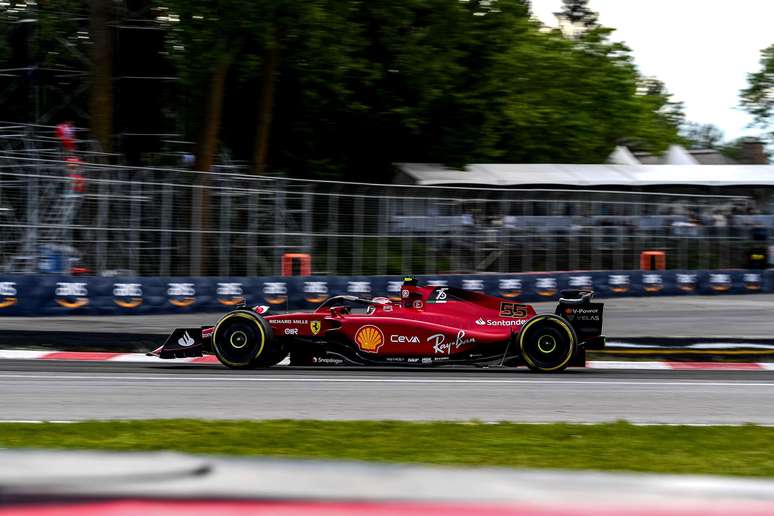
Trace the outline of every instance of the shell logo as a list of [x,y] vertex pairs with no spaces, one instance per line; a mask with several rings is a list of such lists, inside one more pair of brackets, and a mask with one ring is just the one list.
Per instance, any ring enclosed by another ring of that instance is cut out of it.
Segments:
[[365,352],[372,353],[376,353],[380,349],[384,342],[384,336],[381,330],[374,326],[369,325],[359,328],[357,331],[354,339],[360,349]]

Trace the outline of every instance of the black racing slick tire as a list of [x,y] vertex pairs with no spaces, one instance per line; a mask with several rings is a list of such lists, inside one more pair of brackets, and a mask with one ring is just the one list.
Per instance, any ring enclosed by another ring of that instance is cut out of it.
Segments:
[[243,369],[274,366],[283,359],[282,350],[278,349],[274,341],[271,326],[259,315],[246,310],[238,310],[229,313],[222,317],[215,326],[212,337],[212,347],[215,354],[221,363],[231,368]]
[[518,341],[521,354],[528,368],[534,372],[547,373],[553,373],[560,372],[567,368],[576,351],[577,343],[577,338],[573,329],[564,319],[552,314],[534,316],[523,326],[518,335]]

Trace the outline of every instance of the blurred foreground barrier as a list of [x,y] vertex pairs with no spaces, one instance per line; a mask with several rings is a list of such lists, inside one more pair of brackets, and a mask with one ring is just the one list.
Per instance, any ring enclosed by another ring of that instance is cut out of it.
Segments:
[[[298,309],[311,309],[331,296],[345,294],[362,297],[387,296],[398,302],[402,276],[349,276],[271,277],[146,277],[123,278],[78,277],[51,275],[0,275],[0,315],[112,315],[222,311],[244,302],[250,305],[266,304],[277,310]],[[694,271],[616,271],[569,273],[498,274],[419,276],[422,283],[479,291],[506,298],[527,302],[558,300],[559,291],[566,288],[593,288],[600,298],[643,296],[663,296],[774,293],[774,271],[720,270]]]

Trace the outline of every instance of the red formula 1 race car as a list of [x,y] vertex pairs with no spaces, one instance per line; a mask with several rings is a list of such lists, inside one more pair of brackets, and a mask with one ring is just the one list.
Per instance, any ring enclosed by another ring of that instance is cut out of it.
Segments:
[[386,298],[363,299],[351,296],[339,296],[330,298],[313,311],[270,315],[266,306],[239,307],[223,316],[214,326],[176,329],[153,354],[162,358],[175,358],[215,354],[222,364],[232,368],[261,368],[276,365],[290,355],[291,365],[337,364],[417,366],[463,364],[526,366],[536,372],[559,372],[570,366],[585,366],[586,349],[602,349],[605,344],[602,328],[603,304],[592,302],[592,291],[564,291],[554,314],[537,314],[531,306],[475,292],[443,287],[420,287],[414,278],[406,278],[401,288],[401,303],[394,303]]

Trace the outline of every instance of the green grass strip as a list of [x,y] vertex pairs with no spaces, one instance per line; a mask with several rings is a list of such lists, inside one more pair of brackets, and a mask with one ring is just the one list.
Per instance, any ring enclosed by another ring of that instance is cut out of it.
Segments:
[[23,424],[0,424],[0,448],[28,447],[58,449],[88,449],[141,451],[166,450],[195,453],[294,458],[338,459],[458,465],[523,467],[760,476],[774,476],[774,428],[751,426],[726,427],[636,426],[625,423],[588,425],[554,424],[547,425],[460,423],[421,423],[381,421],[245,421],[152,420],[141,421]]

